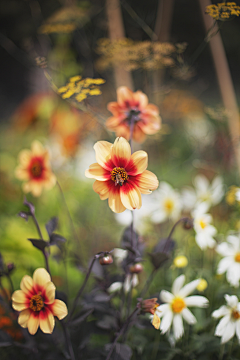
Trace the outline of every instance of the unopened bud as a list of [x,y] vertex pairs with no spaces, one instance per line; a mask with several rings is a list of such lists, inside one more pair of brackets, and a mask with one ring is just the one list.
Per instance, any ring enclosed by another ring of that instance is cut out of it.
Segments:
[[101,265],[108,265],[113,263],[113,259],[111,255],[110,254],[106,254],[108,255],[105,255],[99,259],[100,266]]
[[193,228],[193,220],[192,218],[188,218],[184,221],[183,226],[185,230],[188,230]]
[[143,265],[141,263],[137,263],[133,265],[129,268],[130,272],[130,273],[137,274],[141,272],[142,272],[143,268]]

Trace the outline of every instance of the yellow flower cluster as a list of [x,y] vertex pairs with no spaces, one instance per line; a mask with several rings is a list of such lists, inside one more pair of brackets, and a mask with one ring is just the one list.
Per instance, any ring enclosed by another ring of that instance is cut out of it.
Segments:
[[239,191],[239,188],[233,185],[234,186],[231,186],[226,194],[226,196],[225,196],[227,204],[230,205],[230,206],[235,204],[237,200],[236,199],[236,193],[238,189]]
[[87,98],[87,96],[100,95],[101,93],[100,89],[96,86],[105,83],[105,80],[100,78],[95,79],[89,78],[82,79],[82,77],[77,75],[78,76],[71,77],[66,85],[58,89],[58,93],[61,94],[61,95],[63,99],[71,98],[74,94],[77,101],[78,102],[80,102]]
[[152,42],[150,41],[137,42],[126,38],[118,39],[113,41],[109,39],[104,38],[99,40],[97,49],[95,50],[101,55],[96,64],[98,69],[102,70],[112,66],[119,66],[128,71],[135,70],[139,68],[148,70],[152,70],[164,67],[174,66],[175,62],[172,56],[178,51],[173,44],[169,43]]
[[234,16],[239,16],[240,14],[240,6],[237,6],[235,2],[222,2],[224,3],[219,3],[215,5],[210,5],[206,7],[205,13],[209,15],[216,20],[219,20],[223,21],[227,19],[231,18]]

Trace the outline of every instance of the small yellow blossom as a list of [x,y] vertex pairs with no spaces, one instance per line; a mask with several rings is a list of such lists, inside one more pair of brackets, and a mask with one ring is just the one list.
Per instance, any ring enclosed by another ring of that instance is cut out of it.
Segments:
[[206,7],[205,13],[211,16],[213,19],[218,20],[224,21],[224,20],[232,18],[234,16],[239,16],[240,14],[240,6],[237,6],[235,2],[222,2],[224,3],[219,3],[215,5],[210,5]]
[[175,266],[175,267],[179,268],[183,268],[187,266],[188,264],[188,260],[185,256],[181,255],[176,257],[175,257],[173,261],[173,262]]
[[204,279],[200,279],[200,281],[196,288],[198,291],[203,292],[208,286],[208,284],[206,280]]
[[236,193],[239,189],[239,188],[233,185],[234,186],[231,186],[226,194],[226,201],[228,205],[233,205],[235,204],[237,200],[236,199]]

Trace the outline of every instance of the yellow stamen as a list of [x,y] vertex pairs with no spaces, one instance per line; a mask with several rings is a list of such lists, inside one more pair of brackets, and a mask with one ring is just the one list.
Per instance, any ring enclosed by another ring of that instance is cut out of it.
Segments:
[[174,202],[170,199],[166,199],[164,202],[164,206],[166,211],[169,213],[171,213],[174,207]]
[[237,253],[236,253],[235,257],[235,261],[238,262],[240,262],[240,252],[239,252]]
[[175,297],[177,298],[174,298],[171,305],[172,307],[173,312],[178,313],[180,313],[186,306],[186,305],[183,299],[179,297]]
[[33,295],[30,300],[29,308],[36,312],[36,311],[40,311],[44,306],[44,303],[42,298],[40,294],[36,295]]
[[203,229],[207,226],[206,222],[204,220],[200,220],[199,223],[200,227]]
[[119,185],[122,186],[124,182],[128,179],[128,177],[127,173],[124,168],[116,167],[111,171],[111,180],[115,182],[115,185]]

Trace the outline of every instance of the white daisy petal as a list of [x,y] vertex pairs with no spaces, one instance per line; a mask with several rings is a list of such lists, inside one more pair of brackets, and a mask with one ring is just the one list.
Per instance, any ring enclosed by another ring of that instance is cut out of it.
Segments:
[[236,287],[240,286],[239,285],[240,275],[240,263],[233,263],[229,268],[227,272],[226,278],[227,276],[227,281],[232,285]]
[[192,296],[185,298],[185,302],[187,306],[195,306],[203,308],[203,307],[207,307],[208,305],[208,300],[207,298],[202,296],[196,295],[197,296]]
[[224,296],[228,306],[232,308],[237,308],[238,304],[238,300],[237,296],[233,295],[232,296],[227,294]]
[[218,336],[222,336],[226,328],[226,326],[229,322],[231,318],[230,314],[229,314],[225,316],[224,316],[220,321],[215,330],[215,335]]
[[195,280],[189,283],[182,288],[179,292],[179,296],[183,297],[184,298],[194,291],[201,280],[200,279],[196,279],[198,280]]
[[185,281],[185,275],[179,275],[181,276],[177,277],[173,283],[172,288],[172,292],[174,296],[177,296]]
[[174,337],[177,339],[181,338],[184,332],[184,329],[182,320],[182,316],[179,314],[175,315],[174,314],[173,321],[173,327]]
[[227,238],[227,241],[232,245],[235,250],[238,250],[240,246],[239,241],[239,237],[233,235],[229,235]]
[[226,242],[224,242],[220,244],[216,247],[216,250],[220,255],[225,256],[233,256],[235,252],[232,247],[233,246],[231,246]]
[[173,317],[173,314],[171,310],[169,309],[164,315],[162,318],[160,325],[160,329],[162,334],[166,333],[169,329],[171,325]]
[[237,320],[236,323],[236,334],[238,338],[238,339],[240,343],[240,320]]
[[165,290],[162,290],[160,294],[160,297],[163,302],[170,303],[173,299],[174,298],[173,294],[172,294],[169,292]]
[[222,306],[218,309],[216,310],[212,313],[212,317],[217,318],[219,318],[226,315],[229,315],[230,312],[229,308],[228,308],[224,305]]
[[232,257],[227,256],[220,260],[219,265],[218,263],[217,274],[222,274],[226,272],[229,267],[230,267],[233,262],[233,261]]
[[187,323],[191,325],[196,323],[197,321],[195,317],[192,313],[188,308],[184,308],[182,312],[181,313],[184,319],[184,321],[185,319]]
[[228,341],[234,336],[236,327],[236,322],[231,321],[229,322],[228,322],[225,329],[221,339],[221,343],[226,343]]

